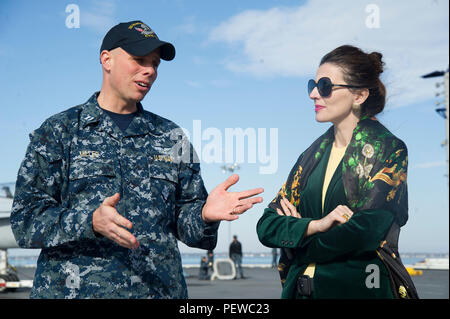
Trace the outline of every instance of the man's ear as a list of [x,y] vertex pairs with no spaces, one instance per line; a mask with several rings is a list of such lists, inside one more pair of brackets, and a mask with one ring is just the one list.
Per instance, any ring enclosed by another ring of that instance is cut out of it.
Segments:
[[111,51],[105,50],[103,50],[100,54],[100,61],[103,66],[106,72],[111,70],[112,60],[113,55]]
[[355,92],[354,93],[355,98],[354,103],[357,104],[361,105],[366,101],[370,94],[368,89],[366,88],[362,89],[359,89]]

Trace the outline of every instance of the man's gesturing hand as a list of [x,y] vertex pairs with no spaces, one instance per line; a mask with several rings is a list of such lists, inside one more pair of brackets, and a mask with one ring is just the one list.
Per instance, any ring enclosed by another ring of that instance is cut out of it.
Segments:
[[122,227],[130,229],[132,228],[132,223],[128,220],[119,214],[115,208],[120,199],[120,195],[117,193],[112,196],[105,199],[98,209],[97,208],[93,214],[93,231],[99,233],[111,240],[124,247],[131,249],[138,249],[139,243],[135,237],[129,232]]
[[263,201],[262,197],[252,197],[263,192],[263,188],[259,188],[238,192],[227,192],[228,188],[238,182],[239,178],[238,174],[233,174],[224,182],[218,185],[209,195],[202,211],[202,217],[205,222],[212,222],[224,220],[232,221],[238,219],[238,214],[242,214],[253,206],[253,204],[260,203]]

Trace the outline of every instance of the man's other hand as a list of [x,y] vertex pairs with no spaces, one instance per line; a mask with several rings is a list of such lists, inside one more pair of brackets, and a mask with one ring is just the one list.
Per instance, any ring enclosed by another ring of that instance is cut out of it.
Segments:
[[100,206],[94,211],[92,220],[94,232],[98,233],[115,242],[123,247],[131,249],[136,249],[139,247],[139,243],[135,237],[124,228],[131,229],[132,227],[132,223],[118,213],[115,207],[120,199],[120,195],[117,193],[112,196],[106,198]]
[[240,192],[228,192],[228,188],[237,183],[239,179],[238,174],[232,174],[229,178],[212,190],[207,199],[202,211],[202,217],[205,222],[214,222],[224,220],[230,221],[238,219],[238,216],[254,206],[254,204],[263,202],[263,197],[252,197],[263,192],[264,188],[257,188]]

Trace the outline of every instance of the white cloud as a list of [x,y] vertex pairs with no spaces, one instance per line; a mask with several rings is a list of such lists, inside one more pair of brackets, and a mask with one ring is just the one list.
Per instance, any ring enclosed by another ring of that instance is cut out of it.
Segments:
[[231,86],[232,84],[232,82],[228,80],[222,79],[214,79],[216,80],[211,80],[211,85],[217,88],[226,88]]
[[179,25],[178,25],[173,28],[176,33],[183,34],[181,35],[187,34],[191,35],[196,33],[197,32],[197,28],[195,22],[195,18],[194,16],[190,16],[185,18],[183,23]]
[[371,1],[379,10],[380,28],[367,28],[366,21],[372,13],[366,11],[367,2],[321,0],[323,1],[310,1],[299,7],[277,7],[267,10],[248,10],[235,15],[214,28],[209,35],[209,42],[221,42],[229,45],[233,52],[225,58],[225,66],[234,72],[245,73],[258,77],[283,76],[314,76],[321,57],[332,49],[343,44],[356,45],[366,51],[378,51],[382,53],[386,64],[386,68],[382,78],[387,86],[390,106],[403,106],[433,97],[435,79],[423,80],[420,76],[435,70],[447,69],[448,63],[448,26],[449,20],[448,11],[449,1]]
[[414,164],[412,168],[420,168],[425,169],[430,168],[441,167],[446,165],[446,162],[444,161],[436,161],[434,162],[430,162],[420,163],[415,165]]
[[117,23],[114,18],[116,9],[116,3],[108,1],[93,1],[92,5],[89,9],[83,6],[80,6],[80,28],[86,27],[90,28],[99,33],[103,35],[111,28]]
[[191,87],[196,88],[201,88],[202,86],[203,85],[199,82],[195,81],[186,81],[186,84]]
[[194,56],[192,59],[192,62],[197,65],[203,65],[208,64],[208,62],[206,58],[198,56]]

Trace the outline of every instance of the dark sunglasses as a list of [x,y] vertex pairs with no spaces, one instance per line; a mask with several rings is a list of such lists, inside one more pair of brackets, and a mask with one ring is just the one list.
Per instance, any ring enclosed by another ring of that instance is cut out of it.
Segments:
[[317,83],[312,79],[308,81],[308,95],[310,95],[314,88],[317,86],[319,94],[323,97],[327,97],[331,95],[333,86],[334,87],[338,87],[357,88],[364,88],[360,86],[359,86],[340,84],[334,84],[332,83],[330,78],[326,77],[323,77],[319,79]]

